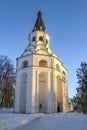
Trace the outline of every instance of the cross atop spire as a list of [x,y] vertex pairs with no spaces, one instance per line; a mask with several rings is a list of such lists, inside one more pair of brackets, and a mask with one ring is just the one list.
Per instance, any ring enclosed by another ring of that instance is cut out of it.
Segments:
[[46,31],[46,30],[42,17],[42,12],[40,11],[39,10],[38,15],[35,25],[33,29],[34,32],[34,30],[41,31]]

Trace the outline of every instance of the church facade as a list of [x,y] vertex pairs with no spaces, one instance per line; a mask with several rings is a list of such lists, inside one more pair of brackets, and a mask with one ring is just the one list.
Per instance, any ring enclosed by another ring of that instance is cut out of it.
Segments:
[[67,112],[68,110],[68,88],[67,75],[67,71],[63,64],[59,59],[52,51],[50,47],[50,37],[47,32],[46,29],[45,25],[42,18],[42,13],[43,12],[39,11],[35,25],[31,33],[30,33],[28,38],[29,42],[28,46],[27,47],[23,53],[18,59],[17,57],[17,62],[16,79],[15,98],[14,112],[23,113],[50,113],[63,112]]

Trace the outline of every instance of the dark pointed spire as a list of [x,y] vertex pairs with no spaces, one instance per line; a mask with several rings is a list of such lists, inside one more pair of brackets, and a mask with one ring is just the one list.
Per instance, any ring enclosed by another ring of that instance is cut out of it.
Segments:
[[41,31],[46,31],[46,30],[42,17],[42,12],[40,11],[39,10],[38,15],[35,25],[33,29],[33,31],[36,30],[40,31],[43,30]]

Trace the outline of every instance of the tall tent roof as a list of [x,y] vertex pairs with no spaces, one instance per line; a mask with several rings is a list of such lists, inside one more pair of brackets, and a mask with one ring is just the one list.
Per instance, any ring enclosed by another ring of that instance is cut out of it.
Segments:
[[46,31],[45,25],[42,18],[42,12],[40,11],[39,10],[38,15],[36,22],[34,26],[33,31],[35,30],[39,31],[43,30],[41,31]]

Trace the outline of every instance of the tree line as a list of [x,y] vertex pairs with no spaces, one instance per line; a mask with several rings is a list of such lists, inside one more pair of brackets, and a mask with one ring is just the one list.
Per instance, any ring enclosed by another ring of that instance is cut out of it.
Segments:
[[76,110],[80,112],[87,113],[87,64],[84,60],[84,62],[81,62],[80,67],[81,68],[77,68],[76,72],[78,87],[76,89],[76,93],[77,91],[76,96],[73,97],[73,99],[71,99],[72,105],[73,103],[74,110]]

